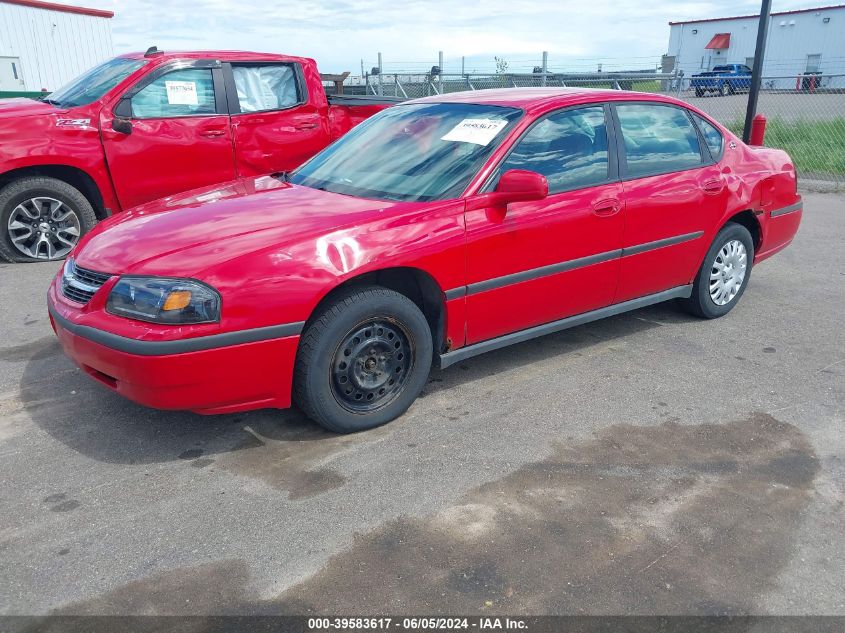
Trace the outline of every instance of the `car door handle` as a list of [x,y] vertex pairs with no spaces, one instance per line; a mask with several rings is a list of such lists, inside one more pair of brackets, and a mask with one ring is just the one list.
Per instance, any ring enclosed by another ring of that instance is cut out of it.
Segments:
[[297,130],[304,130],[313,129],[318,127],[318,123],[302,123],[304,124],[300,124],[293,126]]
[[205,137],[212,138],[221,137],[226,134],[226,130],[214,129],[208,130],[203,130],[199,132],[200,135]]
[[611,198],[609,199],[605,199],[598,201],[593,204],[593,213],[598,216],[602,217],[611,216],[619,212],[621,207],[619,199]]
[[705,193],[712,195],[720,193],[724,187],[724,182],[721,180],[710,180],[703,183],[702,188]]

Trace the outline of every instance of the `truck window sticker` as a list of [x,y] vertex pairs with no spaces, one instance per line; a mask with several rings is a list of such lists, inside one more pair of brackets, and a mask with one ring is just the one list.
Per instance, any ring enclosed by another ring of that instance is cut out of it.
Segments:
[[453,141],[458,142],[471,143],[483,146],[487,146],[507,124],[506,120],[499,119],[479,118],[470,118],[463,120],[445,135],[440,138],[444,141]]
[[168,104],[173,105],[199,105],[197,89],[196,83],[191,81],[165,81],[165,85]]

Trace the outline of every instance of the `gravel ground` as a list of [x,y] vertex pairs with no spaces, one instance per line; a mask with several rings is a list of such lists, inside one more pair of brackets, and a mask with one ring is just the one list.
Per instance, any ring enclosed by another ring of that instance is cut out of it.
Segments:
[[291,409],[211,417],[149,410],[125,401],[87,378],[62,355],[48,324],[43,295],[59,264],[0,266],[0,614],[93,613],[344,613],[675,614],[728,613],[845,615],[844,410],[845,400],[845,273],[843,196],[807,194],[803,226],[792,247],[757,268],[740,306],[720,321],[697,321],[666,303],[495,352],[432,374],[424,395],[403,418],[378,430],[351,436],[328,436]]
[[[845,116],[845,92],[825,94],[771,93],[763,91],[758,98],[758,111],[766,116],[768,120],[778,119],[789,122],[798,120],[815,121],[825,121]],[[714,93],[708,93],[701,97],[696,97],[690,92],[685,92],[681,98],[700,108],[717,120],[725,124],[735,121],[744,121],[748,98],[747,92],[723,97]]]

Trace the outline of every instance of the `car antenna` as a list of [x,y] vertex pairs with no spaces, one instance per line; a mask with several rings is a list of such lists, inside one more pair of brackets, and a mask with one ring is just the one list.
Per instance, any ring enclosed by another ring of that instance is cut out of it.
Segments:
[[163,54],[163,51],[159,51],[159,50],[156,45],[149,47],[146,51],[144,55],[146,57],[151,57],[156,55]]

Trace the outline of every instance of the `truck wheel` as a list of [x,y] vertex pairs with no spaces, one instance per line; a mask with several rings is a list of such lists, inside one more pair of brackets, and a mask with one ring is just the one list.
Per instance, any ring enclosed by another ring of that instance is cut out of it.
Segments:
[[729,83],[725,82],[720,87],[720,94],[723,96],[727,96],[733,93],[733,92]]
[[710,319],[720,317],[726,314],[738,303],[749,282],[754,252],[754,246],[751,234],[744,226],[730,222],[720,230],[707,253],[693,285],[691,296],[683,302],[684,307],[694,315]]
[[365,286],[351,289],[340,296],[311,321],[301,338],[294,371],[294,401],[306,415],[328,430],[340,433],[356,432],[383,425],[405,412],[422,390],[430,371],[433,351],[431,330],[423,314],[410,299],[394,291],[378,286]]
[[63,259],[86,233],[96,224],[97,219],[91,204],[79,190],[60,180],[48,177],[34,176],[11,182],[0,191],[0,258],[13,262],[50,261]]
[[704,90],[700,88],[696,88],[695,91],[695,96],[698,97],[703,97],[705,91]]

